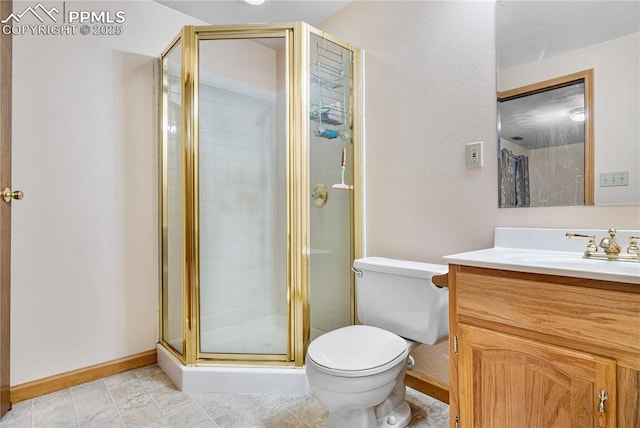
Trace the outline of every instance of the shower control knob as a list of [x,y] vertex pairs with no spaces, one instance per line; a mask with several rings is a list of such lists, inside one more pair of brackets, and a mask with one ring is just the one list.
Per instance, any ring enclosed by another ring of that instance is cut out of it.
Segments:
[[23,192],[19,190],[15,190],[13,191],[9,188],[8,187],[3,190],[1,195],[5,202],[10,203],[12,199],[21,200],[22,200],[24,196]]

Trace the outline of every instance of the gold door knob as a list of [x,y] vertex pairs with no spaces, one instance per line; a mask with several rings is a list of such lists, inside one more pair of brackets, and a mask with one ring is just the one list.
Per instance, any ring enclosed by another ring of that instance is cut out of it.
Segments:
[[18,190],[13,191],[9,188],[7,186],[2,192],[2,198],[3,198],[5,202],[10,203],[12,199],[20,200],[23,199],[24,195],[22,191]]

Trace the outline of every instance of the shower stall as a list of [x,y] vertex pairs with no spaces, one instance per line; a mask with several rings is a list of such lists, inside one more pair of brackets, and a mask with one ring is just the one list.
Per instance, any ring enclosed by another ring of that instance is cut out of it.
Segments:
[[161,276],[160,311],[161,345],[185,366],[235,365],[302,366],[308,342],[321,333],[354,323],[354,281],[350,266],[361,250],[362,51],[301,22],[281,25],[185,26],[160,57],[160,232]]

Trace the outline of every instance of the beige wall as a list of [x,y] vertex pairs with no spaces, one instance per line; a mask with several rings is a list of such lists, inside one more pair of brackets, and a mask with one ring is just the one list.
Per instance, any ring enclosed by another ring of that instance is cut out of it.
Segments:
[[[497,209],[497,177],[495,43],[493,2],[399,2],[355,1],[320,25],[322,29],[365,50],[366,54],[366,248],[368,255],[379,255],[440,263],[443,255],[492,246],[494,226],[552,227],[569,228],[585,227],[606,228],[611,226],[640,229],[640,207],[590,207]],[[484,168],[473,170],[465,169],[465,143],[484,140]]]
[[[154,61],[183,25],[198,22],[152,1],[110,2],[67,2],[67,7],[79,10],[125,10],[124,34],[117,36],[14,36],[13,183],[25,192],[25,199],[13,207],[11,382],[14,385],[153,349],[157,340],[158,309],[156,131],[154,96]],[[14,10],[19,12],[33,2],[14,2]]]

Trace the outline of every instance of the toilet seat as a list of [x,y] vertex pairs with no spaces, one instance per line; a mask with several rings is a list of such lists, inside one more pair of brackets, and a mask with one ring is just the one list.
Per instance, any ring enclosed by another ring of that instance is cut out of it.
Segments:
[[408,354],[408,346],[406,341],[396,334],[376,327],[363,325],[354,325],[345,327],[326,333],[312,341],[307,352],[308,363],[312,363],[317,370],[334,376],[351,377],[369,376],[383,372],[394,366],[406,358]]

